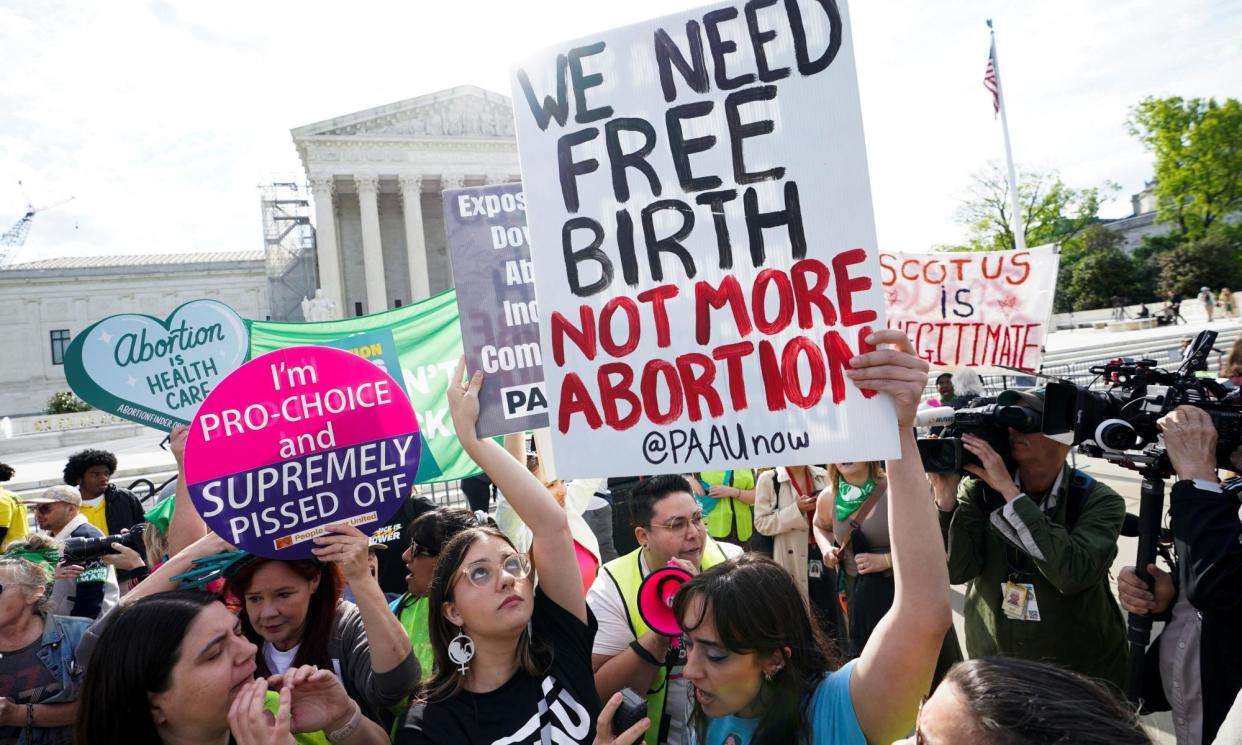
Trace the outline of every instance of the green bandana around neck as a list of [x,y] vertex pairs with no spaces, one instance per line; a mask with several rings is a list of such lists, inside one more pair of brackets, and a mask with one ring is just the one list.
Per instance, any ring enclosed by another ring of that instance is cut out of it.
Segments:
[[835,505],[836,521],[843,522],[848,520],[850,516],[857,512],[876,487],[876,481],[870,477],[862,486],[856,486],[850,484],[843,478],[839,477],[837,487]]

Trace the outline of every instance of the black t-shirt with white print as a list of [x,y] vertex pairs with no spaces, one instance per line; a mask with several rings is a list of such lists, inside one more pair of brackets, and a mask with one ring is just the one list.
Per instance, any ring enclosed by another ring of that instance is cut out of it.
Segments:
[[598,623],[588,607],[586,624],[548,598],[541,589],[536,588],[531,622],[533,638],[552,648],[552,661],[545,674],[533,676],[521,670],[498,689],[485,693],[462,692],[446,700],[413,707],[394,740],[395,745],[467,744],[472,745],[537,745],[545,742],[590,745],[595,738],[595,722],[601,707],[596,690],[591,663],[591,652]]

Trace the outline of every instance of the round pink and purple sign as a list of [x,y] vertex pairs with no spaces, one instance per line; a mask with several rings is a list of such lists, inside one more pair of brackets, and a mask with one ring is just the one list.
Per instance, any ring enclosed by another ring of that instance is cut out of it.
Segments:
[[368,534],[385,524],[411,492],[421,450],[421,436],[416,415],[403,389],[377,365],[347,351],[319,346],[298,346],[267,353],[239,367],[214,388],[198,410],[187,438],[185,460],[187,486],[194,504],[211,529],[237,547],[260,556],[289,560],[312,558],[313,539],[329,524],[345,522]]

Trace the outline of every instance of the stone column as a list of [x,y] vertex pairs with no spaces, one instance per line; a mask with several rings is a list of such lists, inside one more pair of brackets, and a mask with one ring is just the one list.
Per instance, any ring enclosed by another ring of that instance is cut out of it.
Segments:
[[374,175],[355,175],[355,182],[359,198],[367,303],[366,314],[372,314],[381,312],[387,309],[387,300],[377,200],[378,177]]
[[421,205],[421,191],[423,179],[422,175],[401,175],[399,179],[402,194],[411,294],[410,302],[416,302],[430,297],[428,265]]
[[319,288],[325,301],[331,301],[334,305],[335,311],[332,318],[342,318],[343,304],[341,262],[337,238],[334,205],[333,201],[334,177],[330,175],[313,175],[311,179],[316,215],[316,254],[319,276]]

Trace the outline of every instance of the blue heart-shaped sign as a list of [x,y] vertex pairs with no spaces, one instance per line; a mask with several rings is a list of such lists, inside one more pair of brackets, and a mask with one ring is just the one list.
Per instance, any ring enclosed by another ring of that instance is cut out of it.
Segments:
[[71,388],[79,397],[99,409],[154,428],[168,430],[175,424],[188,424],[211,389],[246,360],[249,350],[249,335],[245,321],[228,306],[218,301],[205,299],[189,302],[175,309],[165,320],[138,314],[113,315],[93,324],[75,337],[65,353],[65,374]]

